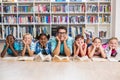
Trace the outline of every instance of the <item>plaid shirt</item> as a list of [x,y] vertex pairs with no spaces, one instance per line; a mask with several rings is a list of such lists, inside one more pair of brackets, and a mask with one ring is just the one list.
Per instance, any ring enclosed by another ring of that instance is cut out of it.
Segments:
[[39,53],[46,54],[51,54],[51,45],[49,41],[46,45],[46,48],[42,48],[40,43],[38,42],[36,43],[35,52],[37,54],[41,54]]

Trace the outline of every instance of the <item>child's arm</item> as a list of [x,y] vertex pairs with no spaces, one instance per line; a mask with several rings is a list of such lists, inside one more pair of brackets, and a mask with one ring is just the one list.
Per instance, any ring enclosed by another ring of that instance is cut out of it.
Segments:
[[83,50],[83,47],[82,46],[80,47],[81,55],[81,56],[85,56],[86,55],[87,45],[86,43]]
[[18,54],[17,50],[16,52],[15,50],[12,45],[13,44],[10,44],[10,48],[12,51],[14,55],[15,56],[19,55]]
[[6,52],[7,52],[8,47],[9,49],[9,44],[6,43],[6,46],[1,53],[1,57],[4,57]]
[[93,49],[91,45],[88,49],[88,55],[91,59],[92,58],[95,52],[96,47],[94,45]]
[[79,47],[76,47],[75,42],[74,45],[74,56],[77,56],[79,53]]
[[34,53],[35,52],[31,50],[29,45],[27,45],[27,48],[29,56],[33,56]]
[[100,45],[99,49],[100,47],[100,49],[101,56],[104,58],[106,58],[106,54],[103,48],[102,49],[102,45]]
[[23,49],[21,53],[22,53],[22,56],[24,56],[27,48],[26,49],[26,44],[23,40],[24,45]]

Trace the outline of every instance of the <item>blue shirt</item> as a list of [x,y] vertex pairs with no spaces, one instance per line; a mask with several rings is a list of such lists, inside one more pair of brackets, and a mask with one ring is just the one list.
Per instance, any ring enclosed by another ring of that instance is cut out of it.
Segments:
[[[68,37],[68,39],[66,41],[67,46],[70,50],[70,51],[72,55],[72,51],[73,39],[72,37]],[[50,40],[52,46],[51,47],[51,51],[53,52],[55,48],[56,48],[58,43],[55,37],[54,37],[51,39]],[[62,55],[66,54],[64,52],[64,43],[61,43],[60,50],[60,54]]]
[[[33,42],[31,42],[30,46],[30,50],[35,51],[35,43]],[[22,51],[24,47],[24,45],[22,41],[20,43],[20,50]],[[26,52],[27,54],[27,49]]]
[[[14,50],[19,51],[20,51],[20,47],[19,42],[15,41],[13,45]],[[8,47],[7,52],[9,55],[14,55],[14,54],[10,48],[9,49]],[[4,48],[5,50],[6,45],[5,43]]]
[[37,42],[36,45],[35,49],[35,53],[38,54],[42,53],[42,54],[46,53],[47,54],[51,54],[51,46],[50,42],[47,42],[46,47],[47,48],[42,48],[39,42]]

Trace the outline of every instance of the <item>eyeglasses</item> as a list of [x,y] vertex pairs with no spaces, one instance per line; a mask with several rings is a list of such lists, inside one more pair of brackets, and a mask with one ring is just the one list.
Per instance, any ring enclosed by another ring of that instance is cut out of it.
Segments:
[[58,32],[58,34],[63,35],[61,34],[65,35],[67,33],[65,32]]

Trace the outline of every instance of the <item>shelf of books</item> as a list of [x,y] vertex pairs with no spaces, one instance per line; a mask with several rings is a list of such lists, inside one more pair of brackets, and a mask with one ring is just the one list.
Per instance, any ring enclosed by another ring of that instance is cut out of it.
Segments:
[[43,32],[44,33],[50,34],[50,36],[55,36],[57,26],[64,25],[68,30],[68,35],[74,37],[78,34],[82,34],[87,36],[86,37],[92,38],[92,36],[97,36],[106,39],[110,37],[111,23],[112,16],[111,15],[111,0],[0,0],[0,40],[3,39],[5,39],[8,34],[12,34],[18,39],[22,39],[22,35],[26,33],[31,33],[34,38],[38,36],[39,34]]

